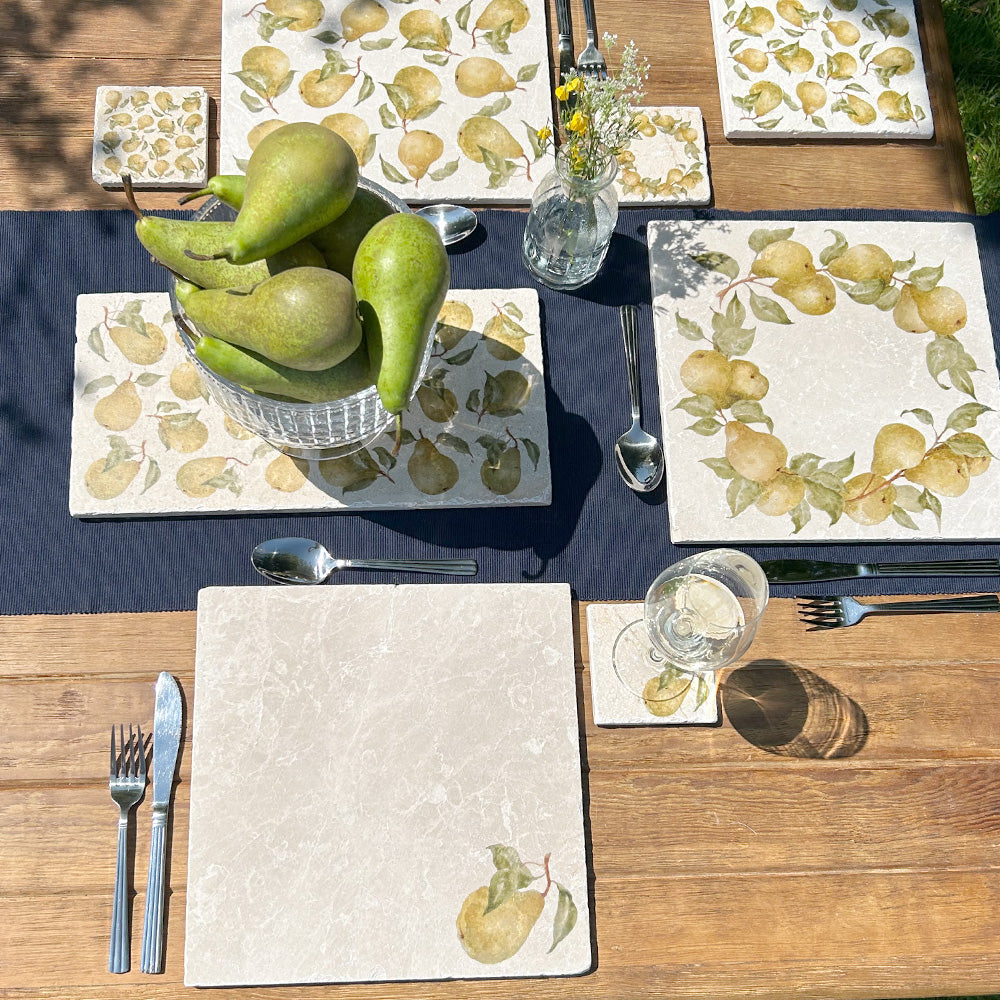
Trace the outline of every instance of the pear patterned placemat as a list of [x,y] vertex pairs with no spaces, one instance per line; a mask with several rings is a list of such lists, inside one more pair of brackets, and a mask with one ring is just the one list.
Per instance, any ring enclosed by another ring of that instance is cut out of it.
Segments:
[[597,604],[587,605],[587,635],[594,722],[598,726],[644,725],[715,724],[719,718],[714,673],[698,677],[677,670],[667,678],[664,687],[659,689],[656,698],[647,701],[630,691],[619,679],[613,666],[613,650],[618,635],[628,625],[642,618],[643,603]]
[[207,91],[201,87],[172,87],[100,86],[96,92],[92,174],[95,182],[106,187],[121,187],[121,174],[129,174],[135,188],[201,188],[207,182],[207,150],[208,102]]
[[634,206],[665,204],[688,205],[707,205],[711,198],[704,125],[700,108],[684,106],[642,106],[635,109],[639,122],[640,133],[632,140],[630,147],[618,156],[619,169],[615,181],[621,206]]
[[593,967],[570,590],[567,584],[342,585],[323,588],[253,587],[204,589],[198,598],[184,972],[188,987],[579,975]]
[[307,120],[324,124],[343,136],[354,149],[365,176],[384,185],[407,202],[445,201],[526,202],[551,163],[551,153],[542,153],[537,132],[551,120],[551,76],[543,0],[419,0],[409,3],[387,0],[224,0],[222,19],[222,74],[220,172],[241,172],[260,138],[279,124]]
[[994,540],[1000,537],[1000,500],[994,455],[1000,454],[1000,383],[974,227],[970,223],[866,221],[700,221],[651,222],[648,239],[671,538],[675,543],[916,540]]
[[552,500],[538,296],[534,289],[501,290],[452,290],[439,318],[431,367],[403,421],[403,446],[394,458],[391,433],[357,454],[316,463],[286,456],[230,419],[209,396],[194,365],[188,359],[171,318],[168,297],[163,293],[82,294],[77,300],[75,371],[69,502],[71,515],[101,517],[262,511],[359,510],[550,504]]
[[710,0],[725,134],[728,138],[835,138],[928,139],[934,134],[933,121],[918,32],[917,17],[912,0],[826,0]]

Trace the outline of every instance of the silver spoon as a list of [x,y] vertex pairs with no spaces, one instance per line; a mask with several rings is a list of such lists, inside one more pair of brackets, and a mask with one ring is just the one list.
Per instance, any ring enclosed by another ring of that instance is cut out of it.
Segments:
[[416,213],[431,222],[437,230],[444,244],[449,245],[457,242],[467,237],[477,228],[478,222],[476,214],[466,207],[443,203],[429,205],[419,209]]
[[633,420],[630,429],[620,436],[615,445],[615,457],[619,472],[628,486],[637,492],[650,492],[658,486],[664,474],[664,459],[661,447],[657,439],[642,430],[640,426],[640,402],[637,337],[636,308],[631,305],[623,305],[620,310],[627,365],[632,416]]
[[252,552],[251,559],[254,568],[265,577],[278,583],[303,584],[320,584],[333,573],[346,569],[388,570],[468,576],[478,573],[477,561],[466,559],[415,560],[393,559],[335,559],[322,544],[310,539],[298,537],[286,537],[268,540],[257,545]]

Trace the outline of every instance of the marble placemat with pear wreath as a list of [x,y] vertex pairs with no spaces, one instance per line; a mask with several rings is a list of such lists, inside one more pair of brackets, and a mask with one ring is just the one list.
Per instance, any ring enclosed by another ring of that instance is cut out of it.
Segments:
[[403,419],[403,446],[395,456],[391,432],[354,455],[317,462],[286,456],[233,420],[213,401],[176,333],[166,293],[91,294],[78,296],[69,503],[73,517],[109,517],[247,512],[350,511],[550,504],[551,484],[538,295],[533,289],[514,289],[452,290],[441,312],[429,370]]

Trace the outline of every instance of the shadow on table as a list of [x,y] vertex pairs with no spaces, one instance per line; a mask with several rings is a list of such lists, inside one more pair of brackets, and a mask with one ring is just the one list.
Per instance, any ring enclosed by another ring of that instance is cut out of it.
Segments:
[[868,720],[862,708],[844,693],[810,670],[781,660],[755,660],[733,671],[720,685],[720,696],[726,715],[733,727],[744,739],[768,753],[795,758],[828,759],[851,757],[865,746],[869,731]]
[[487,546],[508,551],[533,550],[540,561],[537,569],[524,575],[528,579],[536,579],[545,572],[548,561],[561,553],[573,537],[587,496],[600,474],[603,462],[600,443],[591,425],[579,414],[567,412],[556,395],[548,391],[546,399],[552,481],[552,502],[549,506],[527,507],[492,507],[448,510],[445,517],[433,516],[437,512],[415,511],[358,512],[359,516],[395,532],[448,548],[469,549]]

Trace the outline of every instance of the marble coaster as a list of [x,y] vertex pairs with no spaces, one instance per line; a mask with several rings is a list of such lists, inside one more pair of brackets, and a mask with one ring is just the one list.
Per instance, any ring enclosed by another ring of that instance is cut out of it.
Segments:
[[711,724],[718,722],[719,714],[713,674],[694,680],[683,694],[679,693],[677,698],[663,704],[662,709],[671,713],[663,716],[654,713],[638,695],[634,694],[619,680],[613,665],[613,651],[616,639],[623,628],[642,617],[643,603],[625,604],[591,604],[587,606],[587,635],[590,658],[589,665],[594,721],[599,726]]
[[[426,584],[311,588],[250,587],[202,589],[198,600],[184,975],[187,987],[577,975],[592,965],[570,590],[566,584]],[[491,892],[496,906],[484,929],[482,917]]]
[[[166,293],[81,294],[77,300],[75,369],[69,504],[72,516],[190,515],[247,511],[282,512],[542,505],[552,502],[538,296],[534,289],[499,290],[452,290],[440,316],[430,370],[403,420],[403,447],[395,457],[391,433],[352,456],[320,462],[289,458],[230,419],[210,397],[175,330]],[[438,470],[428,478],[428,462]]]
[[641,133],[633,140],[629,148],[618,156],[619,170],[615,181],[621,206],[662,205],[707,205],[711,198],[704,125],[700,108],[681,106],[636,107],[636,113],[643,116]]
[[208,102],[207,91],[201,87],[151,87],[100,86],[96,93],[92,175],[95,182],[106,187],[121,187],[121,174],[129,174],[135,188],[201,188],[207,181],[207,142]]
[[671,539],[676,543],[732,542],[994,540],[1000,537],[1000,501],[994,455],[1000,454],[1000,382],[974,227],[969,223],[866,221],[701,221],[651,222],[648,240]]
[[474,5],[464,0],[418,0],[404,3],[348,2],[344,0],[280,0],[252,6],[244,0],[224,0],[222,15],[222,92],[220,108],[220,172],[242,172],[256,143],[279,123],[317,121],[342,135],[355,151],[364,174],[409,203],[434,202],[526,203],[553,162],[552,151],[542,153],[537,132],[549,123],[553,108],[544,0],[500,0]]
[[935,134],[913,0],[878,0],[874,4],[851,0],[830,0],[826,5],[812,5],[796,0],[710,0],[725,134],[727,138],[827,138],[928,139]]

